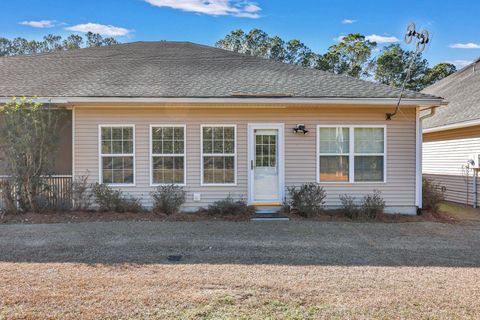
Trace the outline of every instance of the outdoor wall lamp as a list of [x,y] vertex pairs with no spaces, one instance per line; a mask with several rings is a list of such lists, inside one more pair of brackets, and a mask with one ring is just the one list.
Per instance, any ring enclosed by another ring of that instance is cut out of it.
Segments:
[[295,128],[292,129],[294,134],[298,133],[299,132],[303,132],[304,136],[305,135],[310,131],[308,130],[307,130],[304,124],[297,124]]

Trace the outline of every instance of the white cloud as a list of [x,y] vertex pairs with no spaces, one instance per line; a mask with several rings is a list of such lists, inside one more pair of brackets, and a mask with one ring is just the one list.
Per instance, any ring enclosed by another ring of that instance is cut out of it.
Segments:
[[358,20],[349,19],[345,19],[340,22],[343,24],[352,24],[356,22]]
[[472,63],[473,63],[473,61],[465,60],[454,60],[450,61],[445,61],[448,63],[454,64],[457,68],[458,69],[459,69],[463,68]]
[[254,18],[252,19],[259,18],[261,9],[256,3],[248,0],[143,0],[152,5],[159,7],[166,7],[179,10],[204,14],[215,16],[224,16],[228,15],[237,17]]
[[55,20],[41,20],[37,21],[23,21],[18,24],[37,28],[50,28],[55,26]]
[[397,37],[391,36],[384,36],[373,34],[365,37],[367,41],[368,40],[373,42],[382,43],[393,43],[401,41]]
[[66,30],[86,33],[87,32],[91,32],[96,33],[107,36],[123,36],[127,35],[132,31],[125,28],[109,25],[105,25],[93,23],[87,23],[85,24],[80,24],[72,26],[65,28]]
[[[373,34],[372,35],[366,36],[365,39],[371,41],[373,41],[379,43],[392,43],[401,41],[397,38],[392,36],[381,36]],[[333,40],[339,42],[343,41],[343,39],[345,36],[346,35],[341,35],[339,36],[334,38]]]
[[458,44],[453,44],[448,47],[452,48],[467,49],[480,49],[480,44],[472,43],[456,43]]

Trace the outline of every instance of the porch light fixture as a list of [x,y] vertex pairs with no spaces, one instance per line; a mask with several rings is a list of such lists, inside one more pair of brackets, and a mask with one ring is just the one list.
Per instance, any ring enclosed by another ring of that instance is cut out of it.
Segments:
[[304,124],[297,124],[295,128],[292,129],[294,134],[296,134],[300,132],[303,132],[304,136],[305,135],[310,131],[308,130],[307,130]]

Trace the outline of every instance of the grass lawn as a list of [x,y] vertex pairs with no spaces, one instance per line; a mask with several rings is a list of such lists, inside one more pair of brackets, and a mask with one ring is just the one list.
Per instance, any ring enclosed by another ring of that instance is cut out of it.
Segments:
[[[104,222],[22,225],[16,224],[0,226],[0,320],[7,319],[480,319],[480,211],[444,202],[439,209],[455,223],[424,222],[412,223],[370,223],[299,221],[263,223],[207,221],[203,222]],[[168,263],[165,257],[173,252],[185,253],[185,259],[178,263]]]
[[366,267],[251,265],[213,265],[209,264],[185,265],[100,265],[45,263],[0,263],[0,319],[104,319],[108,318],[139,319],[311,319],[325,318],[432,319],[472,319],[480,317],[480,268],[412,267]]
[[440,213],[447,216],[459,221],[480,221],[480,209],[478,208],[467,207],[464,205],[451,202],[442,202],[439,207]]

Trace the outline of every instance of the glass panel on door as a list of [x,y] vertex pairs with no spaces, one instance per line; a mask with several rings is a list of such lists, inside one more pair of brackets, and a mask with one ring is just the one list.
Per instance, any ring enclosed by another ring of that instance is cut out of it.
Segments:
[[279,196],[279,181],[278,158],[278,129],[256,129],[254,132],[255,145],[254,162],[254,201],[280,201]]

